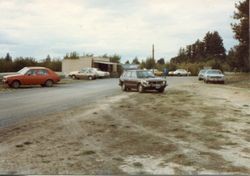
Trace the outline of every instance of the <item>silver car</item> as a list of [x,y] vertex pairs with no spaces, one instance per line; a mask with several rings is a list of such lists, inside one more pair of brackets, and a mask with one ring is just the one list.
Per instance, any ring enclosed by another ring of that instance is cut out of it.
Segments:
[[191,74],[191,72],[186,71],[188,70],[182,69],[178,69],[172,73],[174,74],[172,75],[177,76],[190,76]]
[[205,83],[214,82],[216,82],[224,84],[225,80],[224,79],[224,74],[220,71],[222,70],[214,69],[209,69],[208,71],[207,69],[204,75],[204,79],[203,77]]
[[204,79],[204,75],[207,69],[203,69],[199,71],[198,76],[198,80],[203,80]]

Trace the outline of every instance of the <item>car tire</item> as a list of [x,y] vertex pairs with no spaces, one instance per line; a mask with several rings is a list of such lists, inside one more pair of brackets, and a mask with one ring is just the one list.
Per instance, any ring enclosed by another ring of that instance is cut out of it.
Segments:
[[18,80],[16,80],[11,83],[11,87],[16,89],[20,87],[21,84],[20,83]]
[[70,76],[73,78],[71,79],[77,79],[75,75]]
[[166,88],[161,88],[157,90],[159,93],[163,93],[165,89]]
[[47,80],[44,85],[47,87],[52,87],[53,85],[53,81],[51,80]]
[[123,83],[121,86],[122,91],[127,91],[127,88],[125,84]]
[[88,76],[89,81],[90,80],[93,80],[93,77],[92,76]]
[[144,92],[144,88],[140,83],[138,86],[138,91],[139,93],[143,93]]

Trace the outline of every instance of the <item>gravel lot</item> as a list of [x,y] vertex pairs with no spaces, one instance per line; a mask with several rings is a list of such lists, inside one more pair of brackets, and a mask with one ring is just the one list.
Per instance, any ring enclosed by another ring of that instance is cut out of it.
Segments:
[[136,92],[122,92],[99,99],[83,106],[73,106],[60,112],[54,112],[41,117],[21,121],[17,124],[6,127],[0,129],[0,173],[5,174],[133,174],[250,174],[250,89],[217,84],[205,84],[193,78],[168,78],[171,84],[163,94],[152,92],[140,94]]

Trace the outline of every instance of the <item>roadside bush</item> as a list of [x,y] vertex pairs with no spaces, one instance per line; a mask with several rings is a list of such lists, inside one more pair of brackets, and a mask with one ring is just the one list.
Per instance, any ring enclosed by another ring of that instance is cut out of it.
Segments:
[[175,71],[177,68],[177,64],[173,63],[169,62],[171,63],[167,63],[166,62],[165,67],[168,68],[169,71]]
[[188,71],[190,71],[192,76],[197,76],[199,72],[205,65],[204,63],[181,63],[183,64],[179,64],[178,63],[177,68],[182,69],[180,68],[185,69]]
[[[210,60],[206,62],[190,63],[180,63],[175,65],[175,67],[172,67],[172,70],[181,69],[187,69],[185,70],[190,71],[192,76],[197,76],[200,70],[204,68],[205,67],[210,67],[214,69],[219,69],[223,71],[223,72],[228,71],[232,71],[230,67],[227,63],[223,63],[211,58]],[[170,68],[170,64],[165,64],[169,66],[166,68]]]

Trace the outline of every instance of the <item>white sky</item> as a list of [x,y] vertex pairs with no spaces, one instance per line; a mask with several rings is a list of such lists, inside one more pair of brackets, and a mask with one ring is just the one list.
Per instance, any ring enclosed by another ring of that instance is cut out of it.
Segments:
[[132,60],[136,55],[140,58],[145,58],[151,55],[151,47],[154,42],[155,45],[156,59],[163,57],[167,60],[176,55],[180,47],[183,47],[194,42],[199,38],[202,39],[206,32],[217,30],[224,40],[224,46],[228,50],[238,42],[233,37],[233,33],[230,25],[233,21],[232,17],[235,10],[234,4],[238,0],[0,0],[0,57],[5,56],[8,51],[13,57],[22,56],[31,56],[41,60],[49,54],[53,57],[63,57],[67,52],[76,51],[80,54],[85,53],[92,53],[96,55],[111,54],[117,53],[122,56],[123,61],[128,59]]

